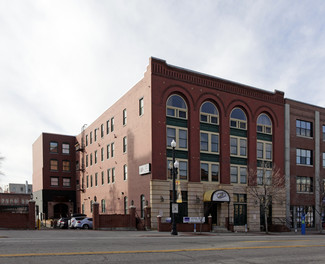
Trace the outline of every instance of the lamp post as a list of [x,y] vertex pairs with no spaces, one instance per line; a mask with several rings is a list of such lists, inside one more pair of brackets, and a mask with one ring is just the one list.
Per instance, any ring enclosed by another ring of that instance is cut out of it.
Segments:
[[178,235],[177,230],[176,221],[175,216],[177,212],[178,214],[178,205],[176,202],[176,190],[175,185],[176,177],[178,166],[179,165],[178,161],[175,161],[175,150],[176,144],[175,140],[172,140],[171,144],[172,150],[172,169],[171,167],[172,172],[173,182],[172,201],[172,229],[171,234],[174,235]]

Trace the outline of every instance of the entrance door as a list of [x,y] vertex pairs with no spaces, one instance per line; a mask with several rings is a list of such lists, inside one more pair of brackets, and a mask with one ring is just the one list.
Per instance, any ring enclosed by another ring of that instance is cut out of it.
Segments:
[[217,225],[218,223],[218,208],[219,203],[215,202],[207,202],[204,204],[205,210],[205,215],[206,223],[208,220],[208,216],[211,215],[212,217],[212,223],[213,225]]
[[67,217],[68,215],[68,206],[65,204],[57,204],[55,205],[54,206],[54,218]]

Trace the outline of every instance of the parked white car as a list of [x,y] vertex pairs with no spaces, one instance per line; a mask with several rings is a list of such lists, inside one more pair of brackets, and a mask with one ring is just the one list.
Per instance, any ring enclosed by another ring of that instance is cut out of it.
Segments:
[[76,217],[72,217],[69,221],[69,228],[73,228],[71,229],[75,228],[76,222],[79,221],[80,221],[86,218],[86,216],[80,216]]
[[86,217],[86,218],[78,220],[75,223],[74,228],[88,229],[92,229],[93,227],[93,219],[88,217]]

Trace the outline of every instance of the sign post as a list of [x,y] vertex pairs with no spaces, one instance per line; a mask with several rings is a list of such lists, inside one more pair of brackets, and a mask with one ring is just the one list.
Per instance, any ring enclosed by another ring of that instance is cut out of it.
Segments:
[[304,235],[305,235],[305,214],[303,213],[301,217],[301,234]]

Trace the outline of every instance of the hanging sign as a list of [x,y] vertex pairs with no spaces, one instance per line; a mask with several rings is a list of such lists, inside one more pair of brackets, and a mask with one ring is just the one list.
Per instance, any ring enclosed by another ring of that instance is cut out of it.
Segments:
[[149,163],[147,164],[146,164],[139,166],[139,174],[142,175],[148,174],[151,173],[151,164]]
[[211,201],[222,202],[229,202],[230,200],[230,198],[227,192],[222,190],[221,190],[214,192],[211,198]]

